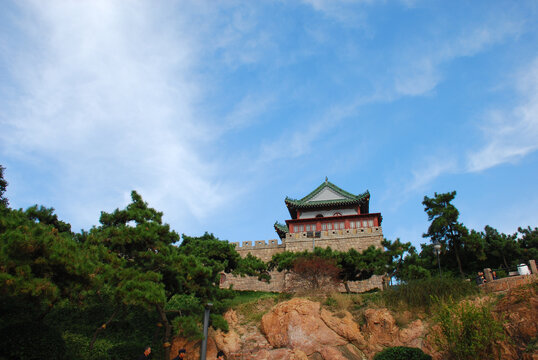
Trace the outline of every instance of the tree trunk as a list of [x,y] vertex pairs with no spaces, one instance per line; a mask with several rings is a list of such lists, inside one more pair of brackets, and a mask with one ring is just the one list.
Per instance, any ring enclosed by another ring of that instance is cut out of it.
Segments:
[[111,317],[106,321],[106,323],[96,329],[92,338],[91,342],[89,346],[89,351],[91,352],[93,349],[94,344],[96,340],[98,333],[106,328],[113,319],[114,319],[118,312],[118,310],[115,310]]
[[503,252],[501,252],[504,264],[505,264],[507,270],[508,272],[509,267],[507,263],[506,259]]
[[343,281],[343,283],[345,287],[346,293],[349,294],[351,293],[349,286],[347,281]]
[[456,246],[454,246],[454,249],[458,265],[459,271],[462,277],[465,277],[465,275],[462,269],[461,259],[460,261],[460,259],[458,250]]
[[458,250],[460,246],[461,245],[459,241],[456,241],[456,237],[454,233],[454,229],[450,228],[451,239],[455,253],[459,271],[462,277],[465,278],[465,275],[462,268],[461,259],[460,259]]
[[166,314],[164,310],[160,305],[156,304],[156,308],[159,314],[161,321],[162,322],[165,329],[164,340],[163,338],[164,354],[164,360],[168,360],[170,357],[170,346],[171,326],[167,318]]

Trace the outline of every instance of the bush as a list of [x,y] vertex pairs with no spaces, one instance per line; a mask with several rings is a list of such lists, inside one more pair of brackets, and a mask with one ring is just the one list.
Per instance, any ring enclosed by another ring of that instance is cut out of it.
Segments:
[[479,359],[491,359],[496,352],[495,346],[497,341],[503,340],[505,336],[503,330],[502,324],[494,319],[491,313],[489,305],[477,306],[469,302],[464,302],[460,303],[453,303],[443,304],[435,318],[440,327],[440,331],[434,335],[435,343],[441,351],[445,352],[450,359],[466,360]]
[[0,330],[0,358],[24,360],[56,359],[60,360],[65,358],[65,343],[58,331],[40,322],[26,322],[22,323],[16,323],[5,327]]
[[443,302],[450,299],[456,301],[470,295],[478,292],[477,287],[472,282],[465,281],[460,278],[442,277],[433,277],[425,279],[408,281],[408,283],[392,287],[382,294],[385,304],[392,307],[397,307],[401,305],[405,305],[412,308],[423,308],[428,311],[431,306],[440,301]]
[[312,294],[329,293],[337,289],[340,282],[339,278],[340,270],[334,260],[322,258],[323,257],[315,256],[310,258],[304,257],[299,257],[293,261],[293,265],[286,282],[286,292]]
[[432,357],[424,353],[421,349],[401,346],[394,347],[388,348],[378,353],[374,356],[374,360],[431,360]]

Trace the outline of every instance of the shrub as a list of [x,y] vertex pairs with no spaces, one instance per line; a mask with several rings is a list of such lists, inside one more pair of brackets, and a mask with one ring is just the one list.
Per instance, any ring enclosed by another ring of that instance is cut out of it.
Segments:
[[25,360],[54,359],[65,359],[65,343],[58,331],[40,322],[26,322],[24,323],[16,323],[5,327],[0,330],[0,358],[15,359]]
[[405,284],[392,287],[382,294],[385,304],[392,307],[397,307],[401,305],[405,305],[414,308],[423,308],[428,311],[431,306],[435,304],[439,301],[447,301],[451,299],[455,301],[463,298],[467,296],[478,292],[477,288],[472,282],[465,281],[460,278],[442,277],[434,277],[426,279],[414,280],[410,281]]
[[374,356],[374,360],[431,360],[432,357],[424,353],[421,349],[401,346],[398,346],[385,349]]
[[439,349],[447,354],[450,359],[464,360],[479,359],[491,359],[496,352],[495,345],[497,341],[503,340],[505,336],[503,330],[502,324],[493,318],[489,305],[477,306],[469,302],[463,302],[459,303],[450,303],[441,305],[438,313],[435,318],[441,328],[434,336],[434,340]]
[[315,293],[315,294],[332,292],[337,288],[340,282],[339,278],[340,270],[336,265],[335,261],[316,256],[310,258],[304,257],[299,257],[293,261],[293,265],[286,283],[288,292],[299,293]]

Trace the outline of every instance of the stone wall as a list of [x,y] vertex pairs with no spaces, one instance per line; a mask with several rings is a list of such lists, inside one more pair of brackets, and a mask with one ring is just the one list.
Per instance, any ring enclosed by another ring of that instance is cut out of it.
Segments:
[[[284,272],[272,271],[268,273],[271,275],[271,282],[259,281],[255,276],[245,276],[243,277],[230,274],[223,274],[223,278],[221,278],[221,288],[230,288],[243,291],[248,290],[272,292],[282,292],[286,287],[286,277]],[[378,275],[374,275],[369,279],[363,281],[347,282],[351,292],[360,293],[376,288],[383,289],[382,276]],[[342,283],[339,287],[339,292],[346,292],[345,286]]]
[[[286,251],[298,252],[306,250],[312,251],[313,246],[323,248],[330,247],[334,250],[341,251],[347,251],[353,248],[360,252],[373,245],[378,248],[382,248],[381,241],[383,240],[382,227],[352,229],[322,231],[320,238],[308,237],[306,232],[289,234],[280,243],[275,239],[267,241],[244,241],[240,247],[239,243],[233,243],[241,257],[246,257],[249,253],[265,262],[269,262],[274,254]],[[270,273],[272,278],[269,283],[260,281],[255,277],[241,277],[223,273],[220,286],[224,288],[232,287],[237,290],[246,290],[280,292],[285,288],[285,274],[274,271]],[[350,290],[354,292],[362,292],[377,288],[382,289],[382,276],[374,276],[367,280],[349,283]],[[343,284],[340,290],[345,291]]]
[[503,291],[523,285],[532,283],[538,280],[538,274],[532,274],[530,275],[524,275],[514,276],[493,280],[479,286],[483,290],[487,292],[496,292]]
[[267,242],[263,240],[256,241],[252,242],[253,241],[247,241],[243,242],[241,247],[238,242],[230,243],[236,246],[236,251],[244,258],[249,253],[259,258],[265,262],[270,261],[273,255],[285,251],[285,244],[283,243],[279,244],[277,239],[272,239]]
[[313,246],[323,248],[330,247],[334,250],[341,251],[347,251],[353,248],[360,252],[373,245],[378,248],[382,248],[381,241],[383,240],[383,236],[381,227],[375,227],[371,228],[337,230],[321,231],[321,238],[308,238],[306,232],[300,233],[288,233],[284,240],[285,244],[285,250],[295,252],[307,250],[312,250]]
[[272,271],[268,273],[271,275],[271,282],[262,281],[258,281],[257,277],[251,276],[245,276],[243,277],[230,274],[223,274],[224,278],[221,278],[221,288],[229,288],[231,287],[235,290],[243,290],[241,291],[249,290],[273,292],[282,292],[284,288],[285,284],[285,272]]

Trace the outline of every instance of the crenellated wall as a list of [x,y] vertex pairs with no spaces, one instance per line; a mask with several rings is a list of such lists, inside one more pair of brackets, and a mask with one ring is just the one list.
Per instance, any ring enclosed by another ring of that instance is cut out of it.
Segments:
[[[347,251],[353,248],[360,252],[371,246],[382,248],[381,243],[383,239],[382,228],[378,227],[351,229],[322,231],[319,238],[308,237],[308,232],[296,233],[288,233],[281,243],[274,239],[267,241],[244,241],[241,246],[237,243],[233,243],[241,257],[245,257],[249,253],[265,262],[269,262],[274,254],[286,251],[298,252],[306,250],[311,250],[315,247],[325,248],[330,246],[333,250],[342,251]],[[274,271],[270,273],[272,278],[270,283],[260,281],[255,277],[240,277],[229,274],[223,274],[220,287],[227,288],[231,286],[237,290],[248,290],[281,292],[285,287],[285,274]],[[351,291],[356,292],[368,291],[374,288],[382,288],[382,276],[374,276],[368,280],[349,283]],[[341,291],[345,291],[342,285]]]
[[285,251],[285,244],[281,243],[279,244],[278,240],[272,239],[267,242],[263,240],[254,241],[254,245],[252,241],[244,241],[241,245],[237,242],[230,243],[236,246],[236,250],[242,257],[246,257],[248,253],[250,253],[265,262],[270,261],[273,255]]

